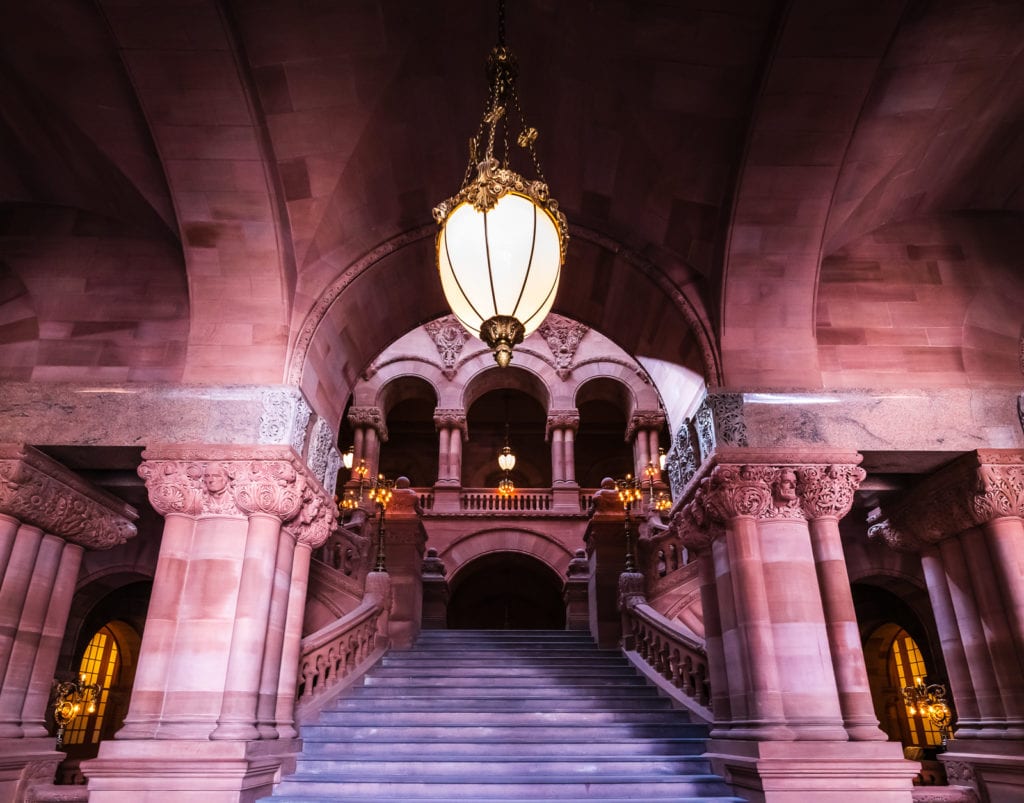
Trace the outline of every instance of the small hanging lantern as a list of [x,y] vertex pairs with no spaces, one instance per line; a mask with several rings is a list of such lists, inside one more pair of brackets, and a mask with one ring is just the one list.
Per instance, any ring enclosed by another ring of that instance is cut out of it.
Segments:
[[[568,222],[549,193],[534,147],[539,132],[525,123],[516,90],[517,61],[505,44],[504,0],[499,0],[499,42],[488,58],[489,97],[477,134],[471,139],[469,164],[459,193],[435,207],[432,214],[441,227],[437,239],[437,262],[443,291],[450,308],[463,327],[489,344],[500,367],[506,367],[512,359],[512,348],[541,325],[554,303],[568,240]],[[510,169],[508,140],[511,132],[519,146],[530,154],[536,173],[532,181]],[[500,161],[495,155],[495,139],[505,146]],[[517,117],[515,131],[511,116]]]

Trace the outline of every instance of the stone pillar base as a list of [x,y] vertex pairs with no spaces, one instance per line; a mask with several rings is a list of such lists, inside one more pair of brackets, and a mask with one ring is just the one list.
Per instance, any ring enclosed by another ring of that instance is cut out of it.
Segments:
[[981,799],[993,803],[1016,803],[1024,799],[1024,740],[993,740],[955,739],[949,742],[948,751],[938,756],[945,768],[949,784],[974,788]]
[[38,785],[47,786],[53,783],[58,765],[67,755],[54,749],[55,741],[53,737],[0,739],[0,801],[20,801],[28,798],[30,788]]
[[460,511],[461,483],[455,481],[450,485],[443,485],[439,483],[435,484],[433,490],[433,501],[431,512],[436,513],[456,513]]
[[713,739],[708,744],[707,755],[716,773],[721,774],[737,793],[753,803],[845,803],[912,803],[912,780],[920,768],[918,764],[904,759],[899,742],[806,741],[766,742]]
[[574,482],[570,483],[559,483],[552,488],[552,512],[561,513],[582,513],[580,505],[580,498],[579,487],[577,483]]
[[169,803],[250,803],[270,794],[283,775],[294,771],[296,754],[301,745],[299,740],[234,741],[184,740],[119,740],[114,739],[101,743],[99,757],[82,763],[82,770],[88,780],[89,800],[93,803],[139,803],[143,801],[159,801]]

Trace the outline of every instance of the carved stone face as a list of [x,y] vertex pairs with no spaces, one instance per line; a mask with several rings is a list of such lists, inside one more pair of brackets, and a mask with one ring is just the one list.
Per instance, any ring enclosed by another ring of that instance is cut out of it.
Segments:
[[207,464],[204,469],[203,476],[203,482],[208,492],[212,494],[219,494],[224,492],[228,484],[229,478],[224,468],[216,464]]
[[793,502],[797,497],[796,488],[796,474],[791,470],[787,469],[783,469],[780,473],[778,478],[774,486],[774,495],[777,506]]

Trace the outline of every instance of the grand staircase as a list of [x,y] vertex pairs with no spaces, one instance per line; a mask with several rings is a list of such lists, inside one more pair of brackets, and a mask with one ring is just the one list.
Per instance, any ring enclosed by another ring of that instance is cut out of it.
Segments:
[[570,631],[425,631],[411,651],[389,653],[363,680],[322,712],[317,723],[302,728],[303,749],[295,773],[281,782],[267,803],[371,801],[615,801],[670,800],[688,803],[700,801],[739,801],[702,756],[706,731],[647,685],[618,651],[598,649],[588,634]]

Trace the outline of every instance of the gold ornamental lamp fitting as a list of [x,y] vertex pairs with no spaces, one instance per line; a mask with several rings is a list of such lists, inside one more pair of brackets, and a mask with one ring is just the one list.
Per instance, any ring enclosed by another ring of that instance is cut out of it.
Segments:
[[95,713],[103,686],[98,683],[86,683],[87,676],[83,672],[76,680],[61,682],[55,685],[53,715],[57,725],[56,748],[61,749],[63,745],[63,738],[67,727],[79,716],[84,713],[90,714]]
[[927,683],[923,677],[914,677],[914,685],[903,688],[902,691],[909,715],[927,718],[934,724],[941,734],[942,745],[945,746],[948,740],[952,721],[952,711],[947,701],[947,689],[945,685],[936,683],[932,684]]
[[[440,227],[436,243],[436,257],[442,289],[454,315],[468,332],[487,343],[500,367],[507,367],[512,358],[512,348],[539,327],[553,306],[569,237],[566,218],[551,197],[534,147],[539,133],[524,120],[516,87],[518,63],[505,43],[504,0],[499,0],[499,42],[488,57],[489,96],[477,133],[470,139],[469,160],[462,186],[456,194],[433,208],[433,215]],[[530,156],[537,178],[528,179],[510,167],[510,136]],[[503,145],[503,153],[495,155],[495,141]]]

